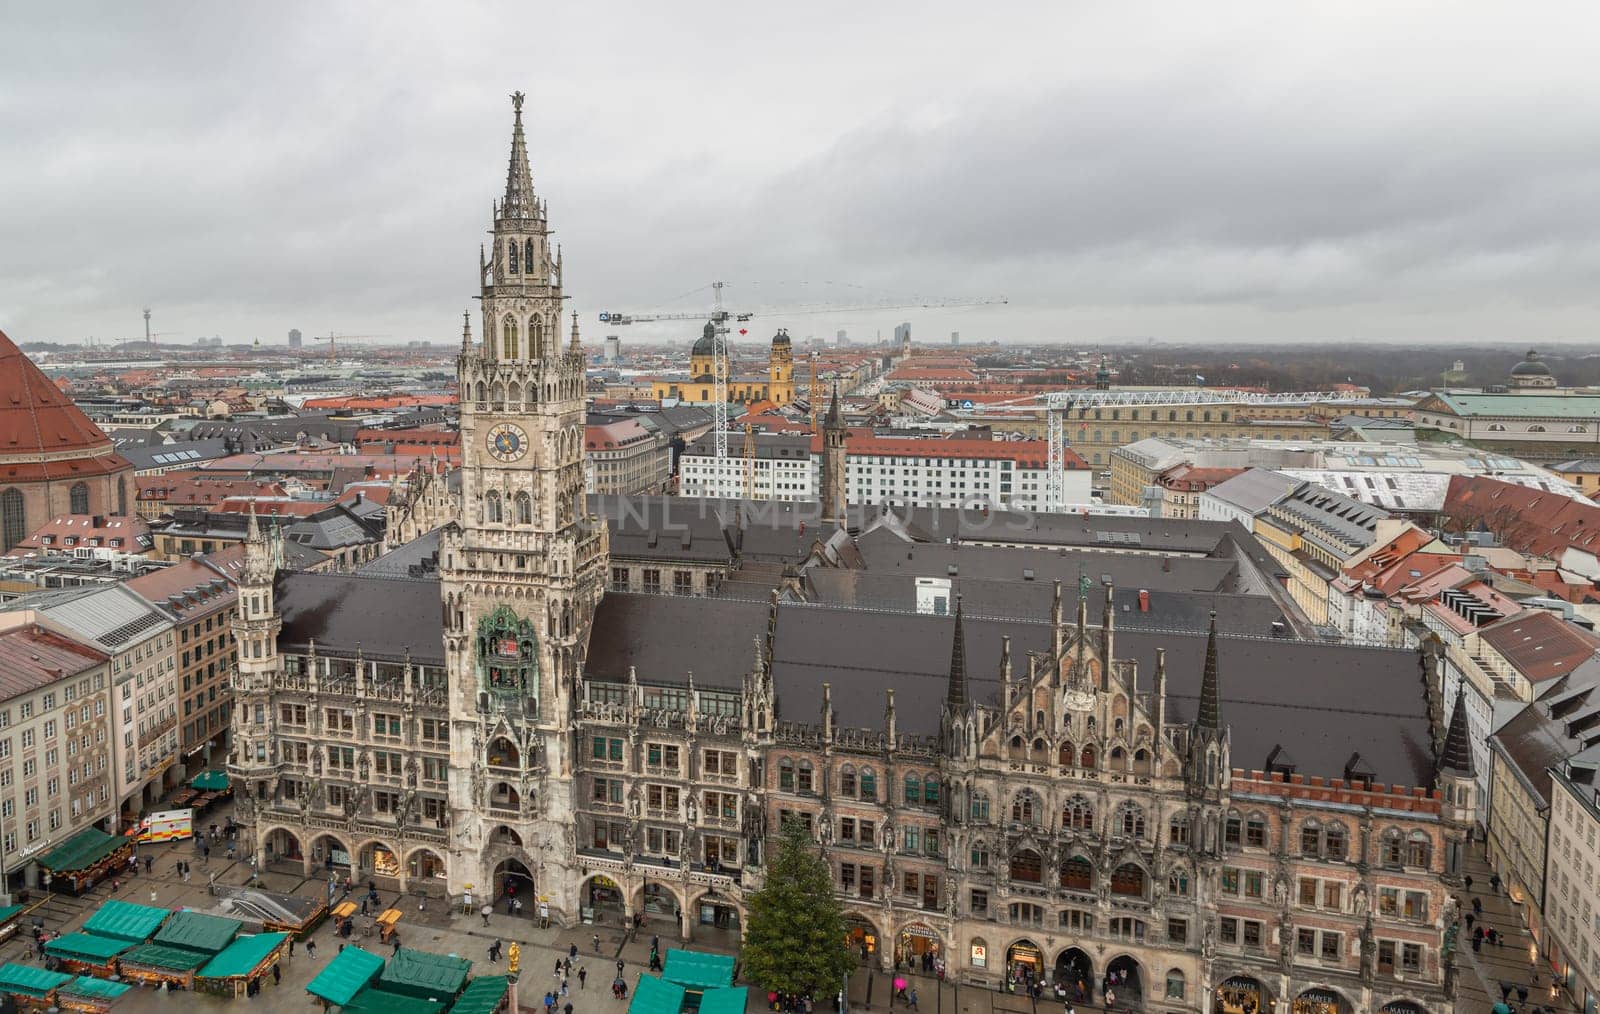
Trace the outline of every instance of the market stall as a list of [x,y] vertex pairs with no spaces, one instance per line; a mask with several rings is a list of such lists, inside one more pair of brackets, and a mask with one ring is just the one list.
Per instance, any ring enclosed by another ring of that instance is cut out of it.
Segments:
[[166,909],[108,898],[89,918],[83,926],[83,933],[122,940],[131,944],[144,943],[152,937],[172,913]]
[[307,991],[329,1009],[350,1003],[356,995],[373,982],[384,969],[384,959],[351,944],[338,952],[306,987]]
[[444,1003],[437,1000],[429,1000],[392,992],[373,986],[369,986],[356,995],[350,1002],[342,1006],[340,1014],[440,1014],[444,1009]]
[[228,793],[231,788],[229,777],[225,771],[217,769],[210,769],[199,773],[191,780],[190,787],[203,793]]
[[110,1010],[115,1002],[133,987],[127,984],[89,977],[80,977],[61,987],[57,993],[57,1004],[61,1009],[89,1014],[101,1014]]
[[134,843],[129,839],[109,834],[89,826],[46,853],[38,861],[39,866],[50,874],[49,889],[78,895],[102,880],[126,868],[128,855],[133,851]]
[[237,998],[248,996],[253,992],[252,984],[258,987],[262,979],[286,956],[290,934],[281,931],[237,937],[199,970],[197,977],[199,989]]
[[194,987],[196,971],[210,959],[207,954],[155,943],[136,945],[118,958],[119,971],[125,980],[142,985],[189,989]]
[[182,948],[201,954],[208,959],[215,956],[230,945],[244,927],[241,921],[191,910],[183,910],[173,915],[154,936],[153,943]]
[[646,974],[639,977],[629,1004],[628,1014],[679,1014],[683,1009],[686,997],[684,986]]
[[75,975],[88,975],[108,978],[117,974],[117,957],[135,945],[130,941],[80,932],[55,937],[46,942],[43,949],[47,958],[53,961],[57,970]]
[[725,987],[708,989],[702,995],[698,1010],[699,1014],[745,1014],[748,1000],[748,992],[746,987]]
[[401,911],[395,907],[384,911],[375,919],[379,932],[381,942],[389,943],[396,933],[398,924],[402,917]]
[[450,1014],[499,1014],[506,1007],[510,994],[510,981],[508,976],[479,976],[472,979],[450,1009]]
[[430,1001],[451,1002],[462,992],[471,969],[471,962],[467,959],[400,947],[394,954],[381,974],[376,984],[381,990]]
[[0,995],[9,995],[20,1009],[47,1010],[54,1005],[54,998],[59,987],[70,980],[70,976],[16,963],[8,963],[0,967]]

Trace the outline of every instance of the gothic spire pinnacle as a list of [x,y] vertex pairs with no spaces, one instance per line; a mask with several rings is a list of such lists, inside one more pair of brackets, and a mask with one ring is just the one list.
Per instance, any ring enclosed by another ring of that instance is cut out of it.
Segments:
[[576,352],[580,351],[580,342],[578,316],[577,311],[573,311],[571,315],[571,351]]
[[1464,692],[1457,695],[1439,758],[1440,770],[1470,777],[1475,775],[1475,768],[1472,754],[1467,716],[1464,703]]
[[840,425],[842,421],[842,416],[839,403],[837,381],[832,386],[832,393],[829,408],[825,417],[825,427],[834,428]]
[[1202,685],[1196,724],[1200,727],[1215,730],[1221,728],[1220,709],[1220,697],[1216,629],[1216,613],[1214,609],[1210,611],[1210,623],[1204,665]]
[[505,196],[499,208],[500,217],[520,219],[537,217],[537,201],[534,193],[522,121],[523,92],[517,91],[511,96],[514,109],[514,125]]
[[952,710],[963,709],[968,704],[968,695],[966,673],[966,655],[962,617],[962,604],[961,597],[958,593],[956,600],[955,620],[950,668],[948,680],[947,704]]
[[464,351],[469,350],[472,344],[472,338],[470,322],[470,311],[464,310],[463,317],[462,347]]
[[256,512],[253,498],[249,505],[249,517],[247,531],[247,542],[253,544],[261,542],[261,534]]

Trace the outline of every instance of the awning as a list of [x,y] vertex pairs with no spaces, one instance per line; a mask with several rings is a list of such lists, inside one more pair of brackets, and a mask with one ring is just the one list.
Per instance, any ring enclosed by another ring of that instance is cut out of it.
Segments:
[[38,861],[39,866],[53,873],[72,873],[88,869],[120,848],[132,846],[132,842],[124,838],[107,834],[93,827],[88,827],[45,854]]
[[667,951],[665,964],[662,974],[663,979],[695,990],[732,986],[735,961],[734,956],[674,949]]
[[225,978],[247,976],[257,968],[290,935],[284,931],[237,937],[198,972],[200,978]]
[[725,987],[705,990],[699,1005],[699,1014],[745,1014],[747,1002],[747,987]]
[[468,959],[437,954],[413,949],[401,948],[389,960],[377,983],[385,991],[426,999],[450,1000],[460,993],[471,971],[471,963]]
[[509,978],[505,976],[480,976],[472,979],[450,1010],[450,1014],[492,1014],[497,1009],[509,990]]
[[121,960],[123,965],[136,965],[178,973],[188,972],[197,968],[208,960],[208,955],[186,949],[151,943],[139,945],[123,953]]
[[686,990],[682,986],[668,982],[650,975],[641,975],[634,990],[627,1014],[681,1014]]
[[348,1003],[382,971],[384,966],[383,959],[356,946],[345,946],[306,987],[309,994],[339,1006]]
[[101,904],[83,926],[84,932],[123,940],[133,943],[145,943],[161,926],[171,913],[165,909],[113,899],[109,899]]
[[225,771],[213,769],[200,772],[191,780],[190,787],[207,792],[220,792],[228,790],[230,783],[229,777]]
[[66,995],[108,1000],[114,1000],[132,988],[130,984],[113,982],[88,976],[81,976],[60,988],[60,995]]
[[52,957],[98,964],[104,964],[114,957],[134,946],[133,942],[121,939],[79,932],[54,938],[46,942],[44,952]]
[[437,1014],[445,1008],[443,1000],[431,1000],[383,990],[373,986],[364,989],[341,1008],[342,1014]]
[[39,999],[45,998],[58,987],[72,978],[71,976],[47,971],[43,969],[15,963],[8,963],[0,967],[0,993],[21,995]]
[[167,946],[178,947],[197,952],[209,958],[216,955],[227,947],[239,933],[244,924],[239,920],[187,910],[174,914],[154,937],[154,943]]
[[18,904],[2,907],[0,907],[0,927],[6,924],[22,913],[24,906]]

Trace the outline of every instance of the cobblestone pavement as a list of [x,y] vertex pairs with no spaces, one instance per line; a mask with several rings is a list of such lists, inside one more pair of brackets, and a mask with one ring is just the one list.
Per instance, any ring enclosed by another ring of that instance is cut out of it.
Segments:
[[[1486,859],[1484,845],[1475,842],[1468,850],[1466,872],[1473,880],[1472,890],[1458,896],[1462,913],[1458,966],[1460,977],[1456,1009],[1463,1014],[1485,1012],[1501,998],[1500,983],[1513,987],[1511,1002],[1525,1010],[1543,1005],[1561,1012],[1576,1012],[1577,1008],[1564,991],[1552,996],[1553,971],[1537,958],[1519,906],[1505,894],[1491,889],[1490,879],[1494,872]],[[1475,924],[1496,930],[1504,940],[1498,947],[1485,942],[1477,953],[1471,946],[1471,931],[1467,929],[1465,915],[1471,913],[1473,897],[1482,901],[1483,912]],[[1526,1005],[1519,1005],[1515,989],[1520,986],[1530,989]]]

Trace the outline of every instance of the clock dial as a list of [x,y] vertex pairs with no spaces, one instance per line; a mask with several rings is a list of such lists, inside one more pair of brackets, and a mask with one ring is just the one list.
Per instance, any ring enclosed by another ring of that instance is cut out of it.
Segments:
[[502,462],[513,462],[519,460],[525,455],[527,447],[527,438],[523,430],[513,424],[503,423],[492,427],[487,436],[487,449],[494,458]]

